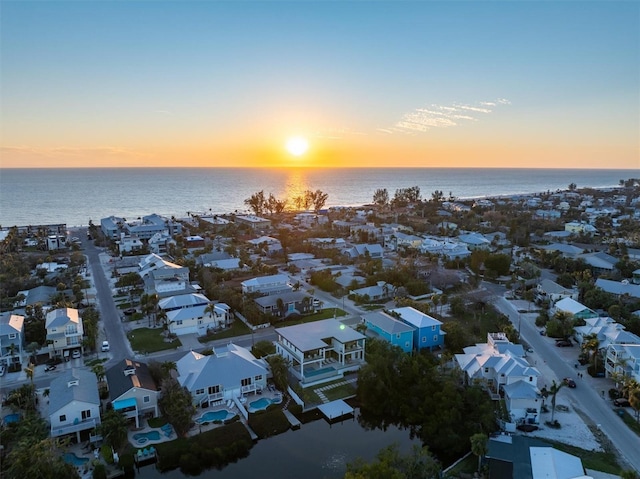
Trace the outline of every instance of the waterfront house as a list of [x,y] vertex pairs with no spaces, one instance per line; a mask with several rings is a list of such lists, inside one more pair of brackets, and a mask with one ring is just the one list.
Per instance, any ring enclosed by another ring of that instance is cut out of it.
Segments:
[[640,299],[640,284],[633,284],[626,280],[621,282],[598,278],[596,281],[595,286],[606,292],[614,295],[618,297],[625,297]]
[[109,392],[109,399],[114,409],[120,411],[129,419],[134,419],[136,428],[140,427],[140,418],[147,415],[159,417],[158,401],[160,390],[151,375],[147,364],[131,359],[123,359],[106,371],[106,376]]
[[91,431],[101,423],[100,416],[100,401],[96,376],[93,372],[83,369],[73,368],[63,372],[51,381],[49,389],[49,420],[51,427],[51,437],[59,437],[74,434],[78,443],[88,439]]
[[70,356],[71,351],[75,349],[81,349],[84,330],[82,320],[77,309],[71,308],[61,308],[48,312],[45,319],[46,337],[48,345],[50,357],[62,356],[66,358]]
[[571,298],[567,297],[555,303],[555,304],[551,309],[553,315],[559,312],[571,314],[574,318],[579,319],[595,318],[598,317],[598,313]]
[[411,307],[403,307],[401,308],[390,309],[389,313],[405,323],[413,327],[414,331],[413,347],[418,350],[427,348],[430,350],[444,346],[444,337],[446,333],[441,330],[442,322],[434,318]]
[[207,356],[191,351],[177,361],[176,365],[178,382],[191,393],[194,404],[206,408],[209,404],[241,397],[245,394],[250,394],[265,389],[268,371],[264,360],[255,358],[248,349],[230,343],[226,346],[215,348],[212,355]]
[[277,335],[276,352],[291,362],[290,372],[304,385],[321,381],[328,381],[342,377],[345,372],[357,370],[364,362],[366,337],[360,333],[335,319],[328,319],[275,329]]
[[383,311],[375,311],[362,316],[363,321],[367,328],[366,334],[375,336],[380,338],[394,346],[400,347],[404,351],[408,353],[412,352],[413,348],[413,336],[415,328],[394,317]]
[[268,228],[271,224],[270,220],[253,215],[244,215],[242,216],[236,216],[234,221],[238,224],[247,226],[254,230],[262,230]]
[[255,298],[254,301],[262,313],[270,314],[276,317],[283,318],[292,314],[304,314],[312,311],[312,304],[311,297],[300,291],[295,292],[291,292],[271,295]]

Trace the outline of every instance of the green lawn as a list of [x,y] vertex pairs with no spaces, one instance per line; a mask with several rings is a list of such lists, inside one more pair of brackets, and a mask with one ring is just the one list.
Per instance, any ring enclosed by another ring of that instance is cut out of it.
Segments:
[[586,468],[617,475],[621,472],[621,468],[616,459],[615,454],[607,452],[590,451],[573,446],[545,439],[545,441],[550,443],[557,449],[581,458],[584,467]]
[[206,343],[210,341],[218,339],[222,339],[245,335],[251,333],[251,331],[242,321],[235,319],[230,328],[204,336],[197,338],[202,343]]
[[277,321],[272,324],[277,327],[282,327],[301,324],[306,323],[327,319],[335,317],[340,317],[345,316],[348,314],[341,309],[337,308],[335,310],[331,308],[329,309],[325,309],[313,314],[306,315],[302,317],[298,317],[294,320],[287,320]]
[[133,350],[142,353],[151,353],[159,351],[178,348],[182,345],[179,339],[175,339],[171,342],[165,342],[162,334],[163,330],[160,328],[155,329],[145,328],[140,328],[130,331],[127,335]]
[[324,395],[331,401],[342,399],[356,395],[356,386],[352,383],[342,385],[334,388],[328,389],[323,391]]
[[[625,410],[624,409],[624,413],[621,417],[622,419],[628,427],[638,435],[640,436],[640,423],[630,414]],[[622,409],[618,409],[617,411],[618,411]]]

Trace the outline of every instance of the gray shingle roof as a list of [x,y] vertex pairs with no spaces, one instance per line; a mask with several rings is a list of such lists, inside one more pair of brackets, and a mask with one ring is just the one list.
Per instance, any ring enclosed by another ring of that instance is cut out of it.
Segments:
[[[109,394],[111,401],[115,400],[132,388],[140,388],[155,391],[159,390],[150,373],[147,364],[129,359],[124,359],[106,371],[106,377],[109,388]],[[135,374],[131,374],[125,375],[125,370],[134,369]]]
[[[99,405],[100,402],[96,375],[92,372],[81,369],[74,368],[64,372],[58,377],[53,380],[50,385],[49,406],[50,416],[73,401],[81,402]],[[74,383],[77,382],[74,386],[69,383]]]

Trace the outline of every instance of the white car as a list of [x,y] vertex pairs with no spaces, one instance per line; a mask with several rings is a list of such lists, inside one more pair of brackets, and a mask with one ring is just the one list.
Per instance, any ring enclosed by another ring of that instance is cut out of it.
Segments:
[[72,358],[75,359],[79,359],[81,357],[81,353],[79,349],[75,349],[72,354]]
[[102,342],[101,351],[103,352],[107,352],[110,350],[110,346],[108,340],[107,342],[106,340]]

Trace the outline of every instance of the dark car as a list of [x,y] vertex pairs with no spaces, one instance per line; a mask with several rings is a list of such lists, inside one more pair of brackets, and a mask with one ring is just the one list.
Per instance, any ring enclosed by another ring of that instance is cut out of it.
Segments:
[[572,347],[573,345],[571,341],[569,340],[560,340],[556,341],[556,346],[559,347]]
[[568,377],[563,379],[564,384],[565,384],[570,388],[576,388],[576,384],[574,380]]
[[630,403],[628,399],[624,398],[618,398],[613,400],[614,405],[618,407],[629,407],[630,405]]
[[134,308],[129,308],[125,310],[124,309],[124,314],[127,315],[132,315],[136,313],[136,309]]
[[538,426],[531,424],[521,424],[517,426],[517,429],[524,432],[532,432],[538,430],[539,428]]
[[44,370],[47,372],[55,370],[58,367],[54,364],[49,364],[51,365],[47,365]]

